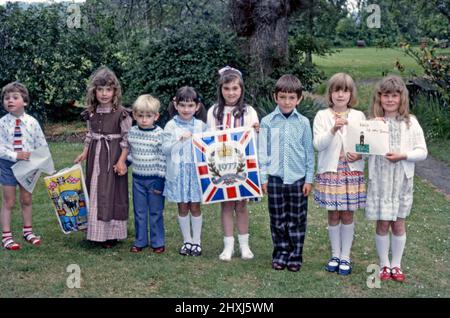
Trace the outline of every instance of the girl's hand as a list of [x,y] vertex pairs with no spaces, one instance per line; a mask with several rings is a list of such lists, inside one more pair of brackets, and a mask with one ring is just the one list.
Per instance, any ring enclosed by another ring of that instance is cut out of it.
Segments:
[[79,156],[78,155],[74,161],[75,164],[76,162],[76,164],[87,159],[87,149],[85,149]]
[[334,134],[345,125],[349,124],[347,123],[349,122],[345,119],[339,117],[335,117],[335,124],[332,129],[333,134]]
[[361,159],[362,157],[362,155],[360,154],[352,153],[348,152],[346,155],[348,163],[349,162],[354,162]]
[[127,167],[125,163],[123,161],[119,160],[113,167],[114,171],[115,172],[120,176],[122,176],[126,174],[127,172]]
[[406,160],[407,156],[404,154],[398,153],[394,153],[388,152],[390,153],[386,153],[385,158],[391,162],[395,163],[396,162],[403,160]]
[[312,190],[312,184],[310,183],[304,183],[302,191],[304,196],[307,197],[310,193]]
[[188,132],[183,133],[180,138],[180,141],[184,141],[192,137],[192,133],[188,131]]
[[21,151],[17,152],[17,160],[29,160],[29,158],[31,154],[31,152],[28,152]]
[[251,126],[255,129],[255,130],[258,134],[259,133],[260,127],[259,123],[256,123]]

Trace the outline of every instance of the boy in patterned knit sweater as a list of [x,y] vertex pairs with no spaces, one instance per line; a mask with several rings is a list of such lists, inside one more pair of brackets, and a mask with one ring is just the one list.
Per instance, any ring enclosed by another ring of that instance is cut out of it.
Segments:
[[164,207],[164,197],[162,194],[164,189],[166,165],[166,158],[161,149],[162,143],[162,136],[163,130],[154,124],[158,120],[159,116],[160,102],[155,98],[148,94],[139,96],[133,105],[133,117],[137,122],[137,126],[133,126],[128,133],[129,152],[128,159],[131,163],[133,180],[133,203],[135,223],[135,241],[129,252],[137,253],[140,252],[149,245],[148,223],[150,225],[150,245],[154,253],[163,253],[165,250],[165,239],[163,213]]

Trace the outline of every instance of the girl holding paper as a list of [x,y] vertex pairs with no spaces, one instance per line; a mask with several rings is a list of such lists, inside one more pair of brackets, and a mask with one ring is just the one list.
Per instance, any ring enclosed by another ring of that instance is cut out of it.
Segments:
[[[370,114],[372,118],[385,120],[389,125],[389,146],[390,150],[385,156],[373,155],[369,157],[369,178],[367,198],[367,206],[365,211],[366,219],[377,220],[375,240],[381,268],[379,276],[381,280],[405,281],[405,276],[401,268],[401,261],[406,241],[406,230],[405,219],[410,213],[413,200],[413,179],[415,162],[425,160],[427,156],[427,149],[422,128],[415,117],[409,114],[409,104],[408,91],[402,79],[397,76],[388,76],[379,82],[375,89]],[[391,244],[392,260],[389,262],[389,250]],[[389,227],[392,231],[391,239],[389,235]]]

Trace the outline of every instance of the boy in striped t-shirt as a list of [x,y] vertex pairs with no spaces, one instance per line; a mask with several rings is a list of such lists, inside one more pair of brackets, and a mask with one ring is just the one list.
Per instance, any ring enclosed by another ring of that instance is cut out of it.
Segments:
[[162,151],[162,136],[163,130],[155,124],[159,117],[160,102],[149,94],[139,96],[133,105],[133,117],[137,122],[137,126],[133,126],[128,133],[128,138],[129,150],[128,159],[131,163],[133,180],[133,203],[135,222],[135,241],[129,252],[137,253],[142,251],[144,247],[149,245],[148,225],[150,222],[150,245],[154,253],[163,253],[165,250],[165,239],[163,213],[164,207],[164,197],[162,194],[164,189],[166,165],[166,158]]

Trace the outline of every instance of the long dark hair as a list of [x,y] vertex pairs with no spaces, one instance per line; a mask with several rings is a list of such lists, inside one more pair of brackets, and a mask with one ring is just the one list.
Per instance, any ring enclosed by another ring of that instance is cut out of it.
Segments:
[[214,106],[213,114],[219,124],[223,122],[222,121],[224,116],[224,109],[226,105],[225,99],[222,94],[222,86],[233,81],[237,79],[241,88],[241,95],[233,109],[233,115],[235,118],[239,118],[243,116],[245,111],[246,106],[244,102],[244,97],[245,93],[243,79],[239,72],[233,69],[228,69],[221,73],[219,78],[217,94],[218,98],[217,102]]
[[194,102],[200,105],[199,110],[195,113],[194,117],[206,123],[207,116],[207,112],[205,107],[200,97],[192,87],[188,86],[183,86],[177,90],[176,95],[173,99],[169,104],[168,110],[170,118],[174,118],[173,117],[178,114],[178,113],[175,107],[175,103],[184,102]]

